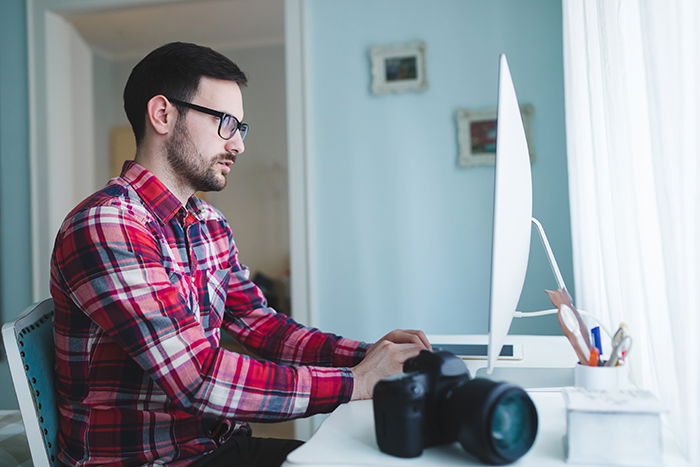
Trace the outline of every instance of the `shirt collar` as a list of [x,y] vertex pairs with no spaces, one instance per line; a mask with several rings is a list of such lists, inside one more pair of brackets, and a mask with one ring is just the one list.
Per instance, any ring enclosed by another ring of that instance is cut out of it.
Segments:
[[144,167],[132,160],[126,160],[123,165],[121,174],[121,178],[131,185],[143,201],[162,222],[166,223],[180,212],[183,219],[189,213],[199,220],[199,206],[194,196],[190,198],[187,204],[187,210],[178,199],[157,177]]

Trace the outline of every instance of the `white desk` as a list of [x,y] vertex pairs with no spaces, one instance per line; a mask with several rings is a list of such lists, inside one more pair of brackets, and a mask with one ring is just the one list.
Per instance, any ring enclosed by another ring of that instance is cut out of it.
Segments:
[[[418,466],[483,465],[467,455],[458,443],[426,449],[421,457],[410,459],[401,459],[380,452],[375,440],[372,401],[358,401],[342,405],[327,418],[307,443],[291,453],[283,465],[287,467],[311,466]],[[561,381],[561,370],[567,371],[576,365],[576,357],[572,348],[563,336],[508,336],[506,343],[523,345],[523,360],[499,360],[498,367],[493,379],[513,382],[527,388],[552,386],[548,381]],[[530,394],[537,408],[539,420],[538,434],[532,449],[514,465],[540,467],[573,465],[565,463],[564,444],[566,425],[564,401],[560,391],[535,391]],[[487,337],[483,335],[433,335],[428,337],[432,344],[476,344],[487,343]],[[685,467],[689,465],[671,448],[673,444],[665,440],[665,460],[666,467]],[[476,375],[478,369],[486,366],[485,360],[466,360],[471,375]],[[530,384],[533,380],[542,384]]]
[[[483,465],[467,455],[458,443],[447,446],[439,446],[426,449],[420,457],[411,459],[402,459],[382,453],[376,443],[374,428],[372,401],[357,401],[341,406],[324,421],[320,428],[307,443],[290,453],[283,467],[346,466],[426,466]],[[564,401],[560,392],[534,392],[530,394],[538,410],[539,428],[535,443],[529,452],[513,465],[522,466],[544,467],[573,465],[565,463],[564,444],[563,439],[566,429]],[[667,452],[664,458],[666,467],[688,466],[675,452]]]

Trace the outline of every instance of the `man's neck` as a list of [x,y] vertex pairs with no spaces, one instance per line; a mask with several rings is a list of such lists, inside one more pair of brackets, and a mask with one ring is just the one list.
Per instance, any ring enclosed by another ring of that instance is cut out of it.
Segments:
[[171,166],[167,162],[167,158],[164,154],[159,157],[151,157],[144,151],[138,151],[135,158],[136,162],[143,167],[148,170],[159,179],[178,200],[185,206],[190,198],[196,191],[191,187],[174,172]]

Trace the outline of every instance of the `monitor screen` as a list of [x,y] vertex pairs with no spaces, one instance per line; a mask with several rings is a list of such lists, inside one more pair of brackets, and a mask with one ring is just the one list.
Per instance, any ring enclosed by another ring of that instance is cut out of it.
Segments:
[[490,301],[488,363],[487,373],[491,373],[507,334],[520,297],[526,274],[530,248],[532,208],[532,191],[529,152],[519,105],[510,73],[506,57],[503,53],[500,57],[499,74],[494,202],[492,259]]

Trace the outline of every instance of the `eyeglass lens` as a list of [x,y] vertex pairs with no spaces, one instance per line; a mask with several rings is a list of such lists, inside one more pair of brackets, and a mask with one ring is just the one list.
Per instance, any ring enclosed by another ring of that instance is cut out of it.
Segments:
[[247,135],[249,129],[249,125],[245,123],[241,123],[234,117],[230,115],[225,115],[222,117],[219,132],[221,137],[225,139],[230,139],[235,134],[236,130],[240,131],[240,137],[244,140]]

